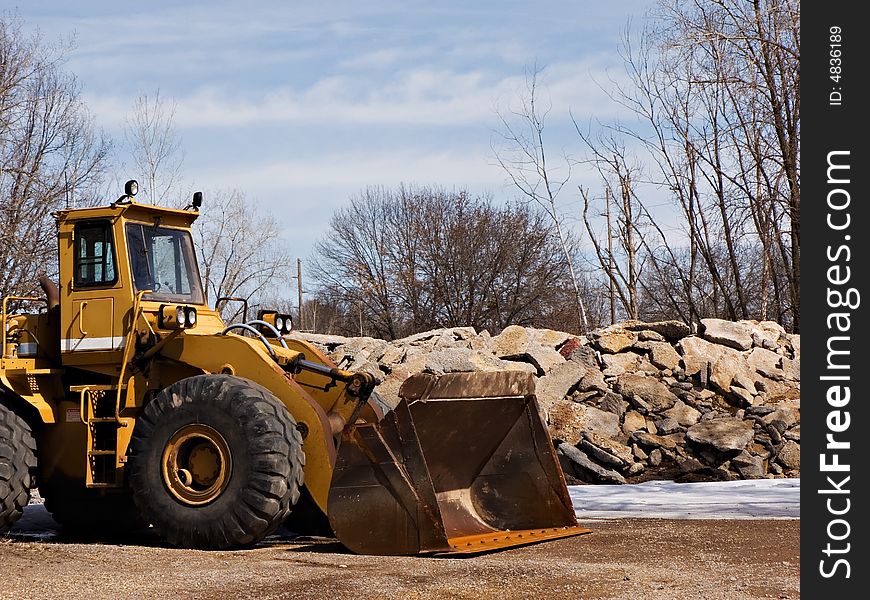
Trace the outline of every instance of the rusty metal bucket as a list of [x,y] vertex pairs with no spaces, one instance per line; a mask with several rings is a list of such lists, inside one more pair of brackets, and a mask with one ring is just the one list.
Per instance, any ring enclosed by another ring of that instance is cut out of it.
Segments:
[[459,373],[438,376],[421,374],[410,377],[400,389],[401,403],[377,424],[356,424],[344,431],[329,496],[329,521],[337,537],[349,549],[360,554],[399,555],[423,553],[474,553],[585,533],[590,530],[579,527],[557,457],[536,405],[533,376],[515,372]]

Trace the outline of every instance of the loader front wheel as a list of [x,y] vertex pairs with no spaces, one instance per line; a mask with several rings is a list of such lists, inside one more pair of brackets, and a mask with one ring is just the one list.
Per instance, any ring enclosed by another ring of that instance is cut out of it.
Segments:
[[171,544],[182,547],[205,549],[226,549],[252,545],[280,527],[299,497],[303,481],[304,456],[301,437],[295,421],[286,408],[271,392],[249,380],[227,375],[202,375],[182,380],[166,388],[146,406],[134,429],[129,460],[129,482],[142,515]]
[[36,468],[36,446],[30,425],[0,401],[0,534],[4,533],[22,516],[24,507],[28,504]]

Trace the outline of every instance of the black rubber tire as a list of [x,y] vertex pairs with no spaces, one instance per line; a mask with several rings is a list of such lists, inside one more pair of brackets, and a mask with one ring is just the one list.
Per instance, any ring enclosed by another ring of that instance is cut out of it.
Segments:
[[52,515],[53,519],[63,526],[64,532],[77,536],[103,538],[114,537],[144,528],[148,525],[141,517],[138,509],[135,505],[131,493],[102,493],[98,490],[84,489],[84,483],[80,483],[81,489],[74,490],[41,486],[40,492],[45,501],[45,508]]
[[[303,481],[304,454],[301,435],[293,418],[282,403],[267,389],[247,379],[226,375],[201,375],[179,381],[163,390],[146,406],[135,427],[131,441],[128,471],[135,502],[144,518],[171,544],[179,547],[203,549],[229,549],[253,545],[282,525],[299,497]],[[213,428],[225,439],[232,461],[232,468],[226,488],[208,504],[193,507],[177,499],[168,489],[162,477],[162,457],[165,446],[177,431],[190,424],[201,424]]]
[[0,534],[5,533],[22,516],[24,507],[29,503],[31,487],[35,480],[37,461],[35,440],[30,427],[27,422],[0,401]]

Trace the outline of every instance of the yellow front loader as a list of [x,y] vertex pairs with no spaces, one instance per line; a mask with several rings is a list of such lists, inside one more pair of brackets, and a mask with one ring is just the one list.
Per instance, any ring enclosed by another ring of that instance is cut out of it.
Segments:
[[311,344],[288,338],[290,316],[261,310],[257,319],[227,325],[205,300],[190,231],[202,201],[198,193],[188,210],[175,210],[135,202],[136,183],[130,181],[122,197],[107,207],[66,210],[55,214],[58,228],[59,284],[41,277],[42,297],[3,297],[0,333],[0,534],[20,518],[32,487],[38,486],[47,508],[64,527],[91,535],[152,525],[170,544],[188,548],[223,549],[253,545],[291,518],[294,528],[325,522],[351,551],[370,554],[471,553],[581,533],[553,447],[537,410],[532,377],[518,373],[414,375],[404,383],[400,405],[385,414],[376,398],[372,375],[341,370]]

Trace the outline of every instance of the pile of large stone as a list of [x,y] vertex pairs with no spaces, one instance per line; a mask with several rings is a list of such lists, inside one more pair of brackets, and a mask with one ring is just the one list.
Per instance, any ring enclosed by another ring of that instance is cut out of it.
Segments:
[[343,368],[368,371],[383,381],[376,390],[388,404],[395,406],[399,387],[408,375],[421,371],[436,373],[471,371],[519,370],[535,374],[538,401],[569,479],[588,482],[620,483],[660,478],[690,480],[800,476],[800,339],[774,322],[703,320],[695,333],[683,322],[625,322],[579,336],[557,331],[510,326],[496,336],[467,327],[436,330],[390,342],[371,338],[352,338],[300,333],[293,334],[320,346]]

